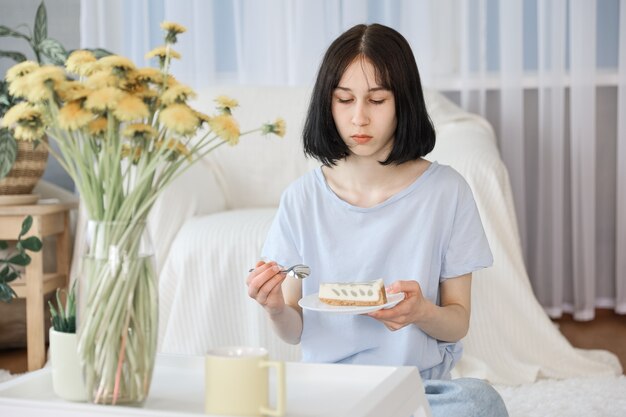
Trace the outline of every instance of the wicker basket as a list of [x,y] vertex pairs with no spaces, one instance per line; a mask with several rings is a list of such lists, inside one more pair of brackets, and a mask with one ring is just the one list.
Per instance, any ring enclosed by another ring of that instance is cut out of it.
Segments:
[[[35,148],[34,142],[17,141],[18,149],[16,160],[11,170],[4,178],[0,180],[0,195],[13,195],[30,194],[37,183],[44,173],[46,167],[48,156],[48,151],[46,146],[41,143]],[[45,136],[41,141],[48,142]]]

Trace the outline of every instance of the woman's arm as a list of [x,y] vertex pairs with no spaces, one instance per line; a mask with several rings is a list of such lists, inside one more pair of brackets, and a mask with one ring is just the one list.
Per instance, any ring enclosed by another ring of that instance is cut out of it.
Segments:
[[249,296],[257,301],[266,311],[271,320],[274,330],[283,341],[292,344],[299,344],[303,326],[302,311],[298,304],[298,302],[302,295],[301,281],[279,272],[281,268],[274,262],[265,263],[260,260],[247,278],[248,292]]
[[430,336],[438,340],[449,342],[457,342],[466,335],[469,328],[469,324],[471,305],[471,273],[448,279],[440,283],[440,293],[441,307],[423,297],[420,285],[415,281],[396,281],[391,285],[390,293],[405,292],[405,299],[394,308],[386,310],[380,310],[367,314],[384,323],[390,330],[394,331],[411,324],[416,325]]

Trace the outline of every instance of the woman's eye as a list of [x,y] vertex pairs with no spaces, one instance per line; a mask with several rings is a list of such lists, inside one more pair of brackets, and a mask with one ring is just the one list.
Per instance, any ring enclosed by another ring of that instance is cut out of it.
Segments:
[[352,99],[347,99],[337,98],[338,102],[344,104],[352,102]]
[[370,100],[371,103],[375,105],[380,105],[384,103],[385,101],[385,99],[377,100],[372,100],[374,99]]

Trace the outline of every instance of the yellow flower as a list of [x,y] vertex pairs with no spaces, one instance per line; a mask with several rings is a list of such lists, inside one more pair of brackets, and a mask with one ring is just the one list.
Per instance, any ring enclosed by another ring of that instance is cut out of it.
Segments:
[[135,69],[134,63],[129,59],[121,56],[115,55],[110,55],[99,59],[98,62],[98,66],[102,69],[116,70],[124,72]]
[[113,113],[116,118],[121,121],[130,121],[150,116],[149,115],[149,110],[145,103],[139,98],[129,94],[125,94],[119,101],[116,107],[114,108]]
[[11,95],[17,98],[20,97],[25,97],[29,88],[29,84],[27,78],[28,74],[22,77],[17,78],[10,82],[8,90]]
[[239,106],[239,104],[237,100],[224,95],[222,95],[215,98],[214,101],[217,102],[217,106],[218,110],[222,111],[222,112],[230,114],[231,113],[231,109]]
[[[187,147],[181,142],[175,139],[169,139],[166,146],[168,150],[175,152],[177,154],[181,154],[185,156],[189,159],[191,158],[191,153]],[[160,140],[155,143],[155,148],[160,150],[163,144],[164,140]]]
[[177,52],[168,46],[162,46],[155,48],[146,54],[144,58],[149,59],[154,57],[158,57],[162,60],[164,60],[169,50],[169,54],[171,58],[180,59],[181,55]]
[[126,127],[123,133],[124,136],[131,138],[153,138],[157,136],[157,132],[152,126],[142,123],[138,123],[136,124],[132,124]]
[[28,84],[23,87],[23,93],[20,97],[25,97],[29,101],[33,103],[53,99],[54,95],[54,89],[61,83],[65,81],[65,72],[59,67],[51,65],[44,65],[29,74],[15,81],[23,80]]
[[76,81],[65,81],[59,85],[57,89],[57,93],[62,101],[66,102],[86,98],[91,91],[91,90],[81,83]]
[[155,90],[148,88],[141,88],[143,89],[138,89],[134,94],[144,100],[144,102],[148,102],[153,99],[154,99],[158,96],[158,92]]
[[168,75],[166,81],[166,86],[169,88],[179,84],[178,80],[174,77],[170,75]]
[[141,156],[142,152],[142,148],[139,146],[137,146],[133,148],[127,144],[123,144],[122,146],[121,155],[123,158],[127,158],[131,156],[132,154],[132,162],[136,164],[139,160]]
[[160,24],[160,27],[164,30],[168,32],[172,32],[176,34],[184,33],[187,29],[183,26],[177,23],[168,21],[165,21]]
[[15,139],[20,140],[31,142],[40,139],[44,136],[45,132],[44,127],[38,128],[33,128],[26,126],[17,126],[13,132]]
[[96,59],[92,52],[85,50],[76,50],[70,54],[66,61],[65,66],[68,72],[81,76],[87,76],[92,74],[95,69],[95,65]]
[[191,157],[191,154],[188,148],[182,142],[178,141],[177,142],[175,146],[175,149],[178,153],[183,155],[187,157]]
[[119,79],[108,71],[100,71],[94,73],[86,79],[85,84],[88,87],[92,89],[98,89],[106,87],[117,87],[119,83]]
[[186,31],[185,27],[179,24],[172,22],[165,21],[161,23],[161,28],[167,32],[165,39],[166,43],[172,43],[172,44],[177,42],[177,35]]
[[20,63],[13,66],[7,71],[5,79],[10,83],[11,83],[17,79],[31,73],[35,70],[39,68],[39,64],[35,62],[31,61],[25,61]]
[[9,109],[4,115],[4,116],[0,122],[0,126],[4,127],[8,127],[13,125],[19,121],[23,119],[30,118],[35,110],[31,104],[26,102],[22,101]]
[[150,67],[147,67],[136,70],[134,74],[136,79],[143,82],[149,82],[155,84],[159,84],[163,82],[164,76],[162,72],[155,68]]
[[203,113],[198,111],[194,111],[194,113],[198,119],[199,119],[201,124],[204,123],[209,123],[211,119],[211,117]]
[[267,134],[272,133],[280,137],[284,137],[286,130],[286,125],[285,120],[281,118],[277,118],[274,123],[269,124],[264,124],[262,127],[262,133]]
[[177,84],[167,89],[162,95],[161,100],[162,104],[166,106],[176,103],[183,103],[190,98],[196,97],[195,92],[189,87],[182,84]]
[[98,118],[91,121],[88,126],[88,130],[89,134],[96,136],[99,136],[104,134],[107,128],[108,122],[107,118],[105,117],[98,117]]
[[83,108],[79,100],[69,102],[60,109],[57,120],[61,129],[72,130],[77,130],[87,126],[94,116],[92,113]]
[[25,102],[20,102],[7,111],[0,124],[1,126],[13,128],[13,134],[16,140],[33,141],[39,139],[45,134],[43,116],[41,112],[34,106]]
[[0,123],[0,125],[4,127],[8,127],[13,125],[17,123],[36,118],[41,118],[41,112],[37,110],[34,106],[27,102],[20,102],[14,106],[9,109],[5,114]]
[[85,107],[90,110],[98,112],[101,112],[114,109],[122,98],[124,97],[124,93],[120,90],[114,87],[104,87],[92,92],[88,95],[85,103]]
[[240,132],[239,127],[236,120],[232,116],[228,114],[222,114],[211,118],[208,123],[212,131],[216,134],[223,140],[227,142],[231,145],[236,145],[239,141]]
[[159,113],[159,119],[167,129],[171,130],[182,135],[189,135],[195,133],[195,132],[199,125],[199,121],[193,110],[186,105],[177,103],[166,107]]

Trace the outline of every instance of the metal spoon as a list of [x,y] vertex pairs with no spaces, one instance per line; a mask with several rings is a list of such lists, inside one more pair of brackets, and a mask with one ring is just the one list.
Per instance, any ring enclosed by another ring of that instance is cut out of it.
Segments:
[[[310,275],[311,271],[310,267],[306,265],[302,264],[297,264],[285,269],[278,272],[285,273],[294,278],[300,279],[304,279]],[[248,271],[251,272],[255,269],[253,268]]]

